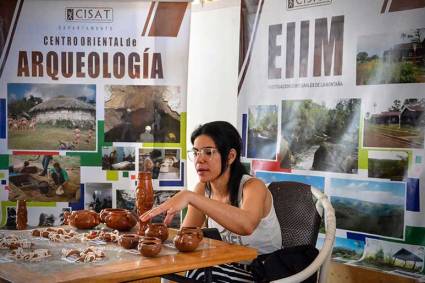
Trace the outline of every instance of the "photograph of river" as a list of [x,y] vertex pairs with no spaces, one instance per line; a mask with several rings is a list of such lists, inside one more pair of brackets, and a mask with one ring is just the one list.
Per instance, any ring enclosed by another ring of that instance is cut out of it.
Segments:
[[282,100],[281,123],[281,132],[278,156],[282,168],[312,170],[345,173],[357,173],[358,165],[358,145],[361,99],[342,99],[318,98],[313,100]]
[[276,160],[277,136],[278,112],[276,105],[258,105],[249,107],[248,120],[247,158],[251,158],[267,160]]

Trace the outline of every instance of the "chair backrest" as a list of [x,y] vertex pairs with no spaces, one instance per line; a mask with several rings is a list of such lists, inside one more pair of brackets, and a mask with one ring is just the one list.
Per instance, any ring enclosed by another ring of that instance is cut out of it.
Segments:
[[[325,283],[333,247],[335,240],[336,224],[334,208],[326,195],[317,189],[304,184],[288,182],[279,182],[270,186],[270,190],[276,199],[274,199],[275,209],[280,216],[279,220],[283,229],[284,241],[290,244],[300,244],[295,238],[287,233],[294,233],[294,235],[300,235],[301,244],[305,244],[308,239],[313,240],[312,244],[315,245],[320,223],[320,219],[319,214],[323,216],[325,227],[325,238],[319,253],[312,263],[300,272],[290,276],[271,282],[288,283],[297,283],[302,282],[318,271],[319,271],[319,283]],[[296,198],[291,193],[287,200],[278,204],[278,200],[285,198],[287,192],[292,192],[297,194]],[[302,227],[308,227],[311,223],[312,230],[305,229]],[[286,225],[289,225],[294,230],[287,230]],[[291,208],[285,209],[280,209],[283,205]],[[287,212],[288,216],[282,217],[282,214]],[[316,199],[315,205],[310,205],[310,200],[314,203]],[[302,224],[293,223],[300,220]],[[305,223],[304,219],[311,219]],[[303,230],[305,234],[310,236],[303,236]],[[309,212],[303,212],[303,210],[309,210]],[[298,216],[303,214],[303,218]],[[320,213],[315,209],[319,209]],[[315,207],[313,212],[313,206]]]
[[282,247],[289,247],[303,245],[311,245],[315,247],[321,222],[321,215],[318,213],[312,192],[310,186],[302,183],[285,181],[271,183],[268,187],[273,196],[273,201],[278,220],[281,228],[282,238]]

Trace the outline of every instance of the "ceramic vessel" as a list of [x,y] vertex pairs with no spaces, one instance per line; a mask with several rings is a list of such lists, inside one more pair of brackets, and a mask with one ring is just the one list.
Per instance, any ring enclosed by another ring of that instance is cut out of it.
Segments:
[[104,222],[109,228],[114,229],[121,231],[127,231],[134,227],[136,225],[137,221],[136,217],[133,215],[131,211],[124,209],[109,209],[106,211],[101,210],[100,217],[101,221],[103,217]]
[[161,250],[162,246],[161,244],[161,240],[159,238],[151,237],[144,237],[139,241],[138,248],[139,251],[143,256],[148,257],[153,257],[157,255]]
[[66,213],[65,215],[66,221],[70,225],[76,228],[81,229],[90,229],[100,224],[100,218],[98,214],[94,211],[88,210],[76,210],[78,211],[74,211],[71,213]]
[[[152,176],[150,172],[139,172],[138,177],[138,183],[136,188],[135,199],[135,204],[137,212],[138,218],[144,213],[153,208],[154,196],[152,181]],[[147,228],[147,223],[139,220],[139,230],[138,234],[143,236],[145,231]]]
[[133,249],[137,248],[140,238],[141,237],[137,234],[125,234],[121,235],[118,241],[119,245],[126,249]]
[[24,200],[17,200],[16,217],[16,229],[19,230],[23,230],[27,228],[28,217],[27,216],[27,208],[26,201]]
[[101,223],[105,223],[105,218],[106,216],[109,212],[115,210],[112,208],[105,208],[101,210],[99,214],[101,222]]
[[198,227],[182,227],[177,233],[175,237],[174,238],[174,244],[177,249],[182,252],[188,252],[192,251],[196,249],[203,238],[203,234],[201,229]]
[[163,242],[168,239],[168,230],[167,226],[163,223],[149,223],[146,230],[145,231],[145,236],[150,237],[155,237],[161,239],[162,243]]

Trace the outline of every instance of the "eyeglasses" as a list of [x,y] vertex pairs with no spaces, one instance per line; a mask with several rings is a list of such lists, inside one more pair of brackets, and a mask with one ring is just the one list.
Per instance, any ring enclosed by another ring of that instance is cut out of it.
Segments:
[[206,148],[197,149],[193,148],[193,149],[187,151],[188,155],[188,159],[191,161],[194,161],[201,156],[206,160],[208,161],[212,160],[214,153],[218,152],[216,148],[208,147],[204,147]]

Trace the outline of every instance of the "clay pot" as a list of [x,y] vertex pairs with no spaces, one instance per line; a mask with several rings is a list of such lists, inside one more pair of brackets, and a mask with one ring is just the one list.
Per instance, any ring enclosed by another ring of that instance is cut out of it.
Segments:
[[26,201],[24,200],[17,200],[16,217],[16,229],[19,230],[23,230],[27,228],[28,217],[27,214],[27,208]]
[[163,223],[149,223],[147,228],[145,231],[145,236],[150,237],[155,237],[161,239],[162,243],[163,242],[168,239],[168,230],[167,226]]
[[203,238],[203,234],[201,229],[198,227],[182,227],[177,233],[175,237],[174,238],[174,244],[177,249],[182,252],[188,252],[192,251],[196,249]]
[[118,240],[119,245],[126,249],[133,249],[137,248],[140,238],[140,236],[136,234],[122,234]]
[[136,217],[128,210],[124,209],[109,209],[105,211],[103,209],[100,214],[100,218],[101,220],[103,216],[104,222],[109,228],[114,229],[121,231],[127,231],[134,227],[136,225],[137,221]]
[[112,208],[105,208],[101,210],[99,214],[101,222],[104,223],[105,223],[105,218],[106,216],[109,212],[115,210]]
[[144,237],[139,241],[138,248],[139,251],[143,256],[148,257],[153,257],[157,255],[161,250],[162,246],[161,243],[161,239],[153,237]]
[[77,211],[73,211],[71,214],[67,213],[65,214],[66,220],[68,224],[76,228],[81,229],[90,229],[100,224],[100,218],[98,214],[94,211],[88,210],[79,210]]

